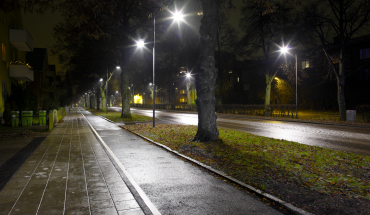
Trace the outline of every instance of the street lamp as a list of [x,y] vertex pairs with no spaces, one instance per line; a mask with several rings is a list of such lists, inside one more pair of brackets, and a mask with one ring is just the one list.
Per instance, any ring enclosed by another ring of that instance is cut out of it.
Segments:
[[[297,98],[297,54],[295,51],[295,64],[296,72],[295,70],[296,74],[295,72],[296,76],[296,120],[298,115],[298,113],[297,115],[298,111]],[[290,53],[288,52],[289,48],[288,47],[284,47],[284,46],[280,48],[281,53],[285,54],[286,53]]]
[[[153,32],[153,86],[152,84],[153,88],[153,129],[155,126],[155,17],[156,13],[153,13],[153,27],[154,25]],[[179,22],[183,20],[183,16],[181,12],[176,11],[173,15],[172,17],[175,21]],[[137,46],[141,48],[144,47],[145,44],[143,40],[139,40],[138,42],[137,40]]]

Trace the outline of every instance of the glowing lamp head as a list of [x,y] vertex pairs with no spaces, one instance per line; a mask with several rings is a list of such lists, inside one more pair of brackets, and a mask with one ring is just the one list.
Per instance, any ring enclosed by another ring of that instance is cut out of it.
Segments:
[[176,11],[173,16],[173,19],[178,22],[183,20],[183,14],[180,12]]
[[140,48],[144,47],[144,41],[142,40],[140,40],[136,42],[138,47]]
[[120,66],[116,66],[116,69],[120,69]]
[[100,81],[101,82],[104,80],[101,78]]
[[190,72],[189,74],[188,72],[186,75],[186,78],[190,78],[191,76]]
[[286,53],[288,52],[289,48],[287,47],[281,47],[280,51],[285,54]]

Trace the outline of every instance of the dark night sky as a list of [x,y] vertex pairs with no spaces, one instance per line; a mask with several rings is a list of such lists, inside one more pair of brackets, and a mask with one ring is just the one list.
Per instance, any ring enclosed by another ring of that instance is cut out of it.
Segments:
[[[58,58],[50,54],[50,50],[52,46],[56,41],[52,35],[54,25],[62,21],[62,17],[59,12],[52,13],[48,12],[42,15],[34,13],[23,13],[23,24],[28,30],[33,38],[35,48],[48,48],[49,54],[49,64],[56,65],[57,72],[61,70],[61,66],[58,62]],[[195,16],[196,13],[201,10],[201,5],[200,1],[189,1],[189,4],[186,5],[186,13],[192,13],[192,16]],[[240,15],[241,15],[239,10],[230,11],[230,24],[237,28]],[[199,18],[195,17],[187,17],[187,21],[193,26],[194,31],[198,32],[200,23],[196,23]],[[241,6],[242,2],[241,0],[239,1],[235,1],[236,7]],[[181,8],[180,2],[177,4],[178,8]]]
[[56,42],[52,35],[53,26],[62,20],[62,16],[58,13],[46,13],[42,15],[34,13],[26,13],[28,14],[22,13],[23,21],[23,25],[27,28],[33,39],[35,48],[48,48],[49,55],[48,57],[50,65],[56,65],[57,72],[60,71],[61,65],[58,64],[58,59],[50,54],[51,46]]

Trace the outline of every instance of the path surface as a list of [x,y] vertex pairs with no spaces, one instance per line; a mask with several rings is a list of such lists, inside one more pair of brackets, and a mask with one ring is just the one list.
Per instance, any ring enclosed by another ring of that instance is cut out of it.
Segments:
[[[217,122],[218,127],[231,129],[277,139],[282,139],[297,142],[303,144],[322,147],[337,150],[351,152],[370,156],[370,127],[365,127],[345,126],[290,122],[259,119],[255,119],[248,117],[218,115]],[[161,119],[156,123],[163,123],[184,124],[197,125],[198,121],[196,113],[186,112],[176,112],[157,110],[156,113],[156,118]],[[139,114],[147,116],[152,116],[152,110],[139,109],[131,108],[131,112],[135,114]],[[115,107],[110,108],[116,111],[121,111],[121,108]]]
[[88,126],[86,121],[79,112],[75,112],[71,111],[53,130],[28,159],[18,170],[11,179],[0,192],[0,214],[20,214],[24,215],[31,214],[118,214],[145,214],[122,179],[120,175]]
[[279,214],[281,213],[263,203],[260,199],[223,181],[198,168],[190,163],[184,161],[162,149],[149,143],[138,137],[101,118],[84,111],[83,113],[108,146],[134,179],[144,191],[149,198],[162,214],[265,214]]

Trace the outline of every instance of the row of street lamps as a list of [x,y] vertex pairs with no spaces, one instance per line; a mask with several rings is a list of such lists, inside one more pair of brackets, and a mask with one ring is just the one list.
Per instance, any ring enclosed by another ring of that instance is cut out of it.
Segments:
[[[153,91],[153,129],[155,126],[155,39],[156,41],[155,34],[155,16],[156,14],[154,12],[153,19],[153,68],[153,85],[152,83]],[[295,52],[295,56],[296,78],[296,119],[297,117],[298,110],[297,99],[297,55]],[[178,22],[183,21],[183,14],[180,12],[176,11],[173,15],[173,19]],[[136,42],[137,47],[142,48],[146,45],[145,44],[144,40],[141,39]],[[279,50],[284,54],[288,53],[289,48],[284,46]],[[108,69],[107,72],[106,91],[106,98],[108,95]],[[189,78],[191,77],[191,73],[186,73],[186,77]],[[116,69],[120,69],[119,65],[118,67],[117,65]],[[103,80],[101,77],[100,81],[102,82]],[[107,113],[107,109],[106,107],[106,111]]]

